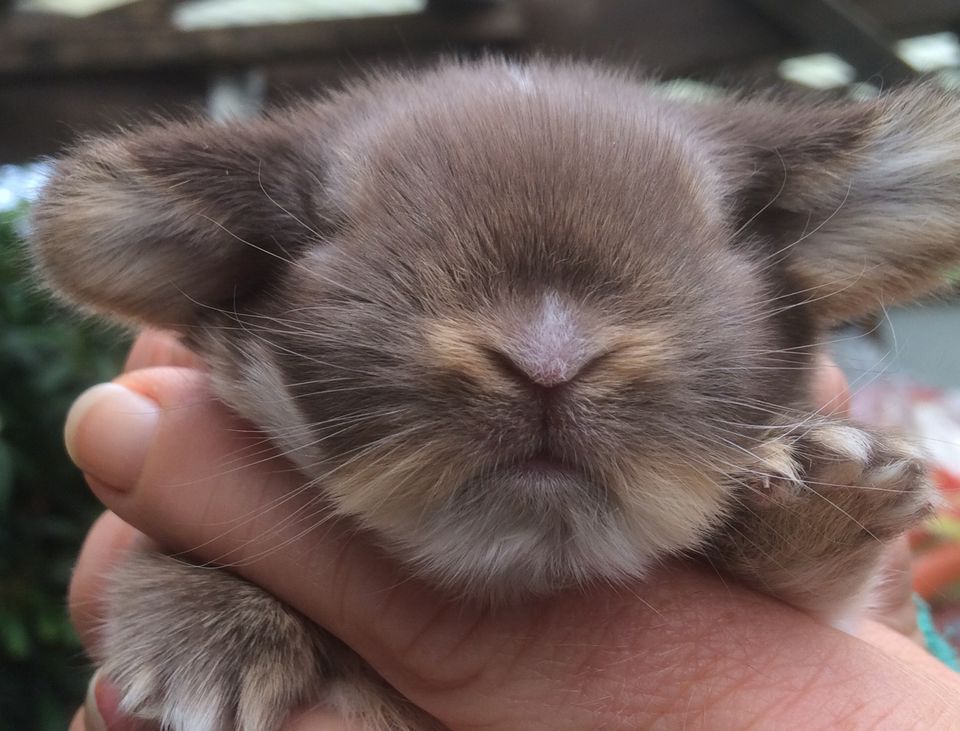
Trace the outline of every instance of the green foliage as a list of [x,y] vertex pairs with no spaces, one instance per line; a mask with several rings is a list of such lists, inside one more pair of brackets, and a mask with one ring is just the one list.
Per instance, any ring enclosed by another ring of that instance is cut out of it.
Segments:
[[61,436],[65,415],[73,399],[91,384],[113,377],[121,358],[120,338],[82,323],[50,302],[32,282],[24,245],[16,233],[24,211],[0,213],[0,710],[0,729],[63,731],[81,698],[90,668],[66,618],[65,596],[73,562],[87,528],[100,509],[65,453]]

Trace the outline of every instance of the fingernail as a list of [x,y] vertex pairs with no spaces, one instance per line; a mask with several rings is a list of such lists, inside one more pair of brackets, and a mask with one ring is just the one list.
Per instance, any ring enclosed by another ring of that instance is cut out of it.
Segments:
[[109,383],[91,387],[75,401],[68,415],[65,427],[65,442],[68,453],[75,464],[83,471],[99,482],[119,490],[129,490],[138,479],[159,419],[160,411],[157,403],[119,384]]

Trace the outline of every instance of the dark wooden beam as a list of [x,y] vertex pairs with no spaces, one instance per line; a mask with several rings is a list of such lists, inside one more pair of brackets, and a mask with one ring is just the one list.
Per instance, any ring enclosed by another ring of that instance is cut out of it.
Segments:
[[133,0],[124,4],[109,8],[85,17],[83,21],[100,25],[107,23],[120,27],[159,25],[169,26],[172,13],[177,5],[181,4],[186,0]]
[[[176,0],[142,0],[132,5],[92,17],[82,22],[16,13],[0,32],[0,79],[60,77],[142,69],[241,66],[281,60],[310,61],[377,54],[419,57],[439,50],[481,45],[519,50],[541,49],[559,54],[609,58],[675,75],[730,64],[743,64],[754,58],[828,50],[821,39],[800,36],[765,17],[741,0],[691,0],[669,3],[658,0],[581,0],[561,3],[556,0],[503,0],[464,14],[446,17],[433,13],[401,17],[315,22],[284,26],[242,27],[181,32],[161,23]],[[859,0],[859,7],[896,38],[958,26],[960,22],[960,1],[950,0]],[[808,0],[785,4],[774,0],[751,0],[774,6],[802,7]],[[157,22],[139,23],[136,19],[152,18]]]
[[507,1],[508,0],[427,0],[426,7],[428,12],[449,13],[467,13],[471,12]]
[[[143,0],[82,20],[13,12],[0,34],[0,96],[0,118],[5,133],[0,140],[0,164],[50,153],[79,134],[95,133],[152,112],[202,108],[210,75],[218,71],[261,66],[267,75],[269,104],[309,94],[375,67],[411,67],[434,62],[438,50],[472,53],[488,47],[522,55],[535,51],[576,57],[601,58],[623,67],[650,70],[666,77],[687,76],[734,85],[771,83],[777,62],[787,55],[826,50],[784,29],[739,0],[685,0],[671,3],[660,0],[505,0],[479,23],[469,14],[460,19],[414,18],[322,23],[287,48],[275,47],[287,41],[286,28],[250,28],[233,35],[202,32],[181,57],[163,44],[173,31],[162,27],[175,0]],[[960,27],[959,0],[858,0],[858,4],[896,38]],[[151,29],[158,34],[160,47],[153,45]],[[60,51],[55,47],[61,38],[69,42]],[[299,37],[303,26],[290,31]]]
[[33,78],[94,73],[116,70],[156,69],[202,66],[245,66],[284,58],[305,57],[319,58],[345,52],[408,50],[411,54],[479,43],[508,43],[524,36],[523,15],[511,4],[496,4],[460,17],[428,14],[323,21],[251,27],[244,26],[188,31],[161,26],[119,28],[114,22],[103,27],[91,21],[76,24],[60,23],[51,31],[49,24],[0,28],[0,78]]
[[921,24],[929,24],[934,21],[942,24],[960,20],[960,4],[953,0],[858,0],[857,4],[864,12],[868,13],[876,20],[889,30],[894,26],[909,26],[915,23]]
[[130,74],[113,74],[109,77],[65,78],[33,80],[29,82],[0,84],[0,116],[3,132],[0,136],[0,164],[25,162],[43,155],[54,154],[83,135],[108,132],[118,127],[148,120],[157,116],[179,117],[195,115],[203,112],[208,86],[208,74],[204,71],[177,70],[172,72],[157,72]]
[[[829,49],[787,30],[739,0],[684,0],[678,3],[659,0],[581,0],[561,3],[556,0],[521,0],[530,13],[528,46],[561,53],[605,58],[671,75],[720,71],[729,65],[741,66],[759,58],[777,58]],[[957,28],[960,19],[960,2],[956,0],[858,0],[858,5],[896,38]],[[779,0],[779,4],[791,8],[802,3]]]
[[860,80],[875,78],[894,84],[901,83],[915,76],[916,72],[895,53],[894,39],[873,16],[847,0],[797,0],[788,4],[778,0],[740,0],[745,4],[754,8],[810,46],[831,51],[842,57],[856,69]]

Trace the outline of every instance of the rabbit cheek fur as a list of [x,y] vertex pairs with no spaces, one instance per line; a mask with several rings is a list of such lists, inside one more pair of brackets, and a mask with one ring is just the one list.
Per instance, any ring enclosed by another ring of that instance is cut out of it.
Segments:
[[[818,342],[828,326],[937,289],[944,268],[960,262],[960,100],[922,84],[861,104],[733,98],[696,103],[671,100],[652,85],[584,64],[448,63],[424,74],[377,76],[347,91],[244,123],[170,123],[86,142],[60,161],[35,211],[35,261],[55,291],[86,308],[131,322],[175,329],[209,363],[215,388],[224,401],[264,430],[330,503],[414,571],[467,601],[507,602],[602,580],[629,580],[665,556],[701,552],[732,575],[833,623],[851,622],[871,588],[882,546],[925,516],[935,501],[918,452],[904,441],[813,412],[804,400]],[[375,728],[430,728],[435,723],[411,708],[344,647],[263,592],[226,573],[203,572],[158,554],[133,558],[115,580],[102,665],[121,687],[127,710],[178,731],[273,731],[294,707],[325,702]],[[188,654],[169,637],[192,636]]]

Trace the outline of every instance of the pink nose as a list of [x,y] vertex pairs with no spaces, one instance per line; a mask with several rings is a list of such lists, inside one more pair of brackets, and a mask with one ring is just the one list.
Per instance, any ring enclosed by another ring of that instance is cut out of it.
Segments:
[[586,335],[584,325],[579,322],[575,311],[555,294],[546,294],[539,307],[518,318],[515,324],[516,333],[507,346],[497,349],[491,353],[502,369],[520,381],[526,381],[544,388],[553,388],[571,381],[599,356],[595,346]]
[[534,360],[517,358],[516,354],[490,350],[490,355],[502,371],[517,381],[548,389],[554,388],[574,380],[577,376],[589,362],[573,361],[555,358],[540,361]]

